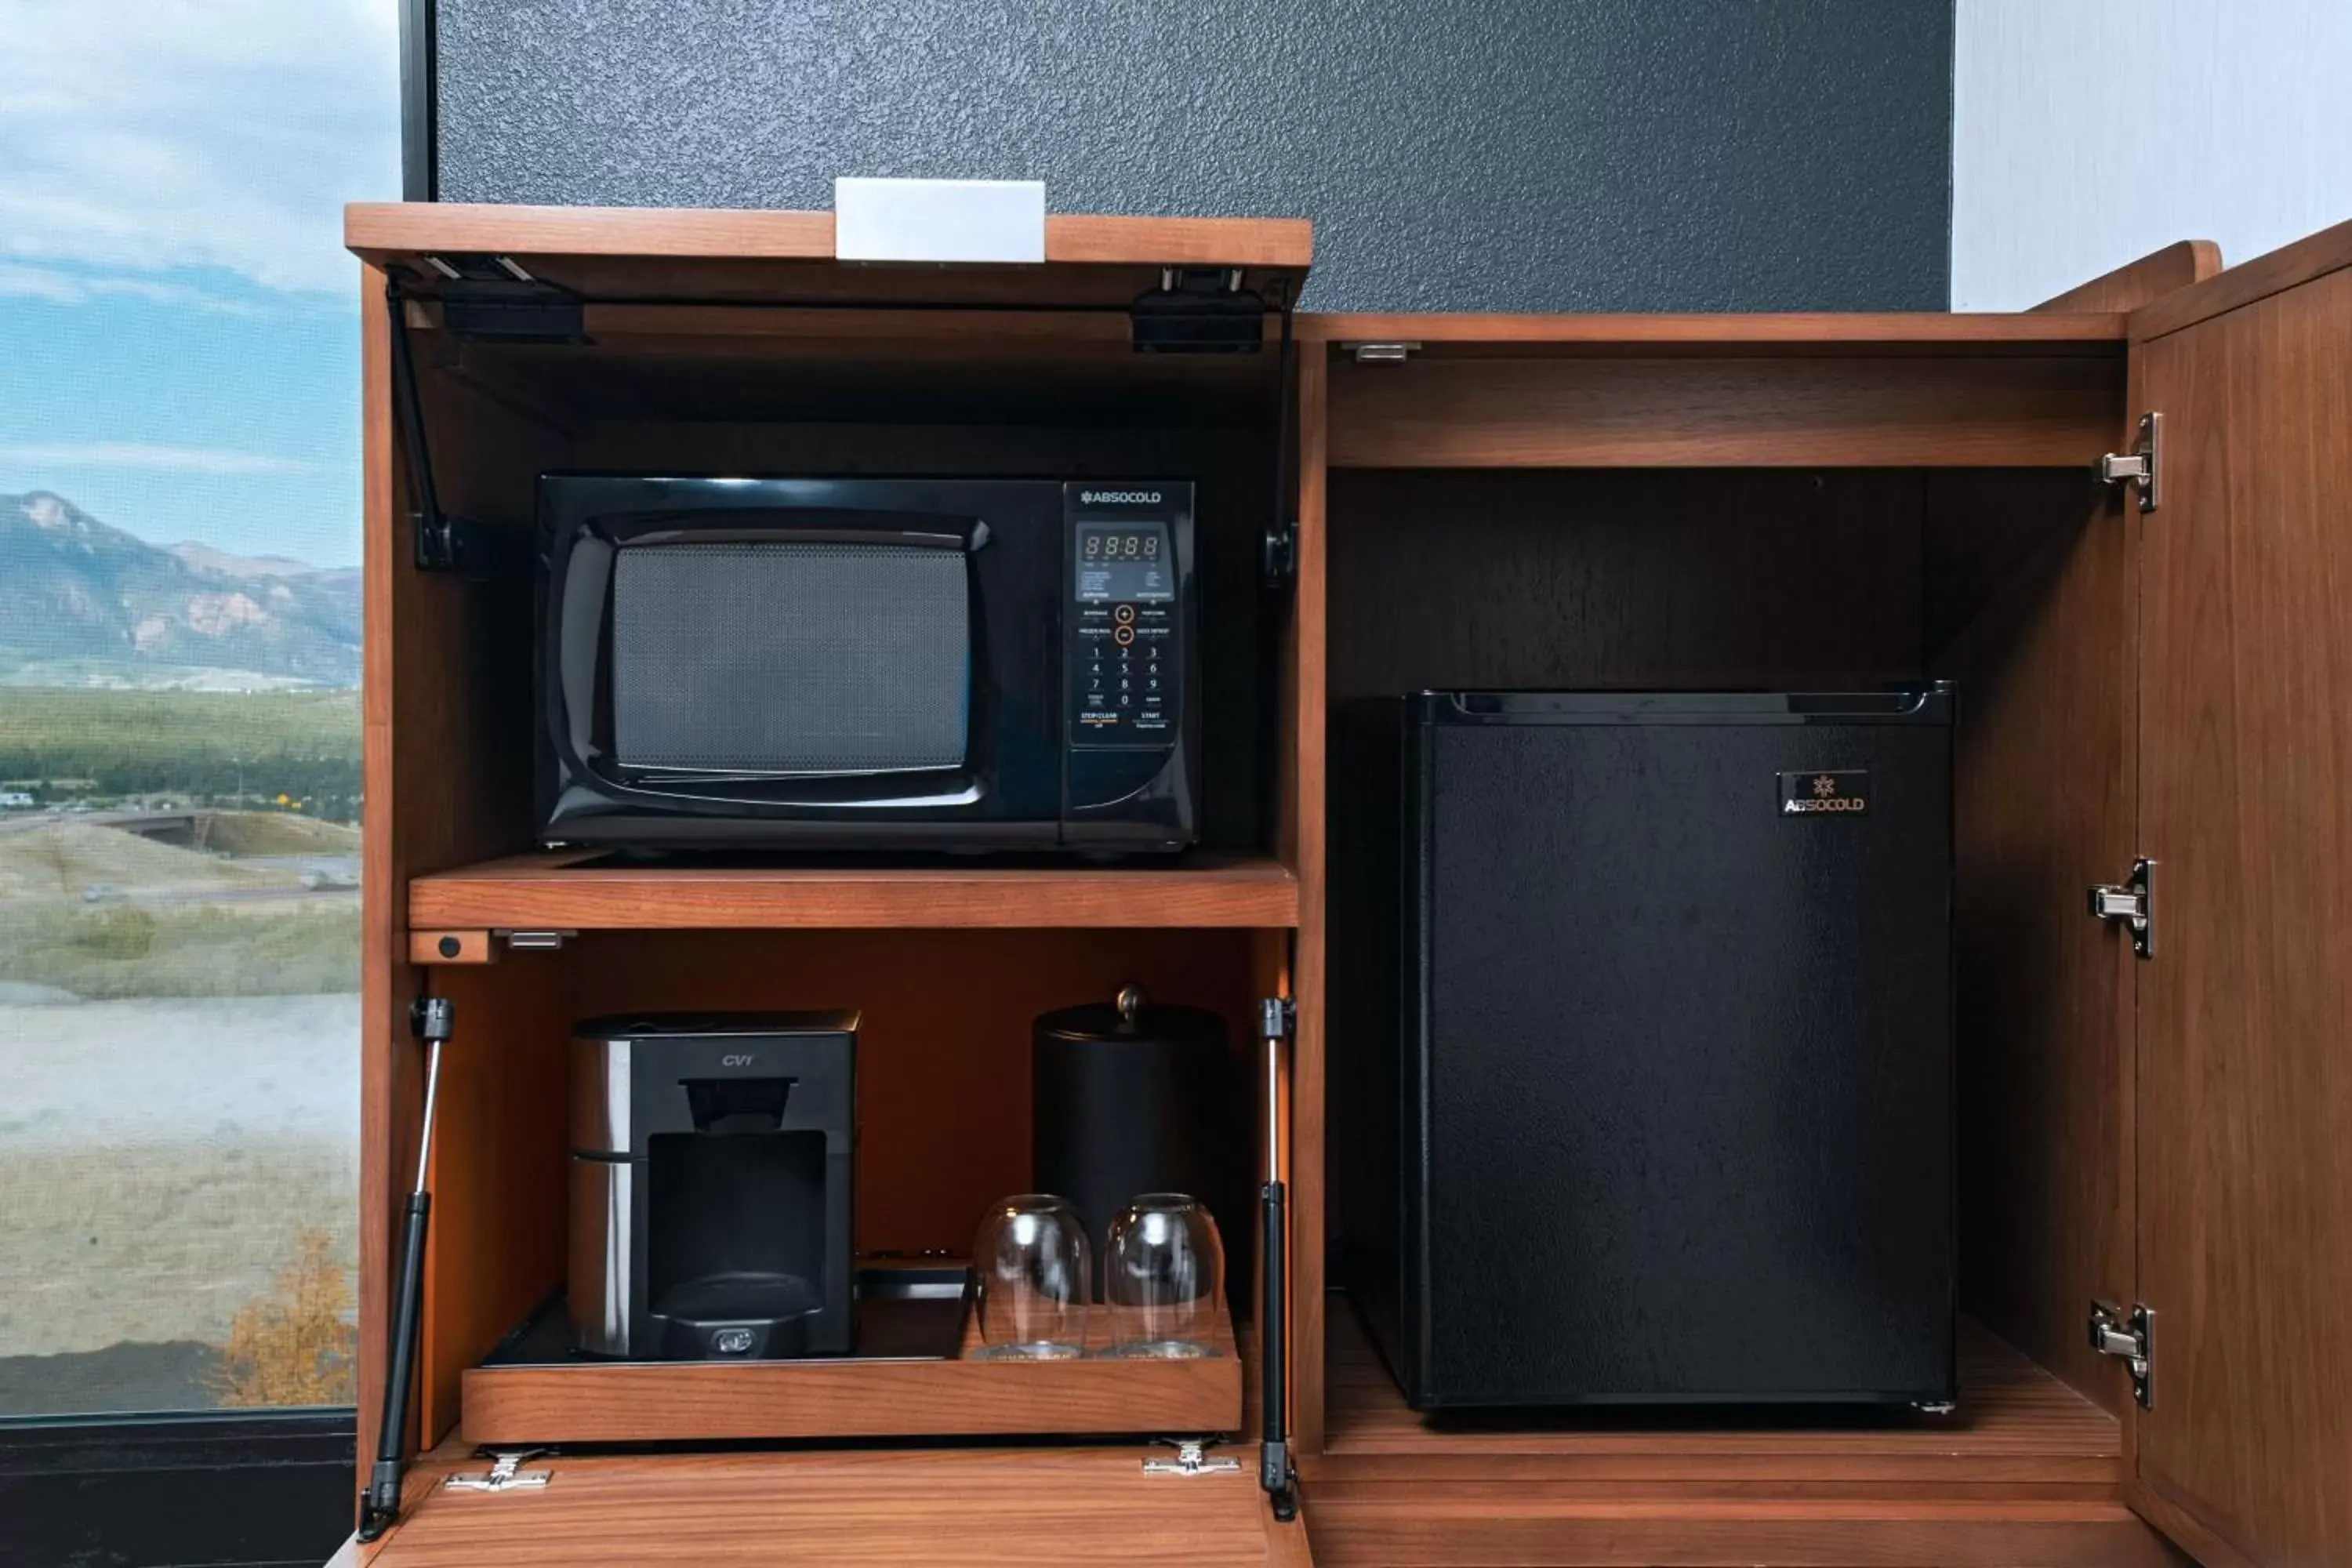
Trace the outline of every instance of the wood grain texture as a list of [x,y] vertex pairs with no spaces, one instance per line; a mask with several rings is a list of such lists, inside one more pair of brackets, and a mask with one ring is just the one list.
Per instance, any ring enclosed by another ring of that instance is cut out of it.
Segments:
[[[358,1476],[364,1478],[374,1458],[384,1399],[384,1349],[394,1257],[393,1166],[396,1149],[414,1145],[417,1064],[404,1045],[409,980],[403,962],[406,925],[404,889],[395,880],[398,863],[390,811],[366,812],[362,824],[362,907],[359,1172],[356,1262],[359,1341],[355,1361]],[[362,561],[362,787],[365,799],[388,802],[394,765],[391,622],[397,568],[394,554],[402,540],[394,466],[387,341],[389,315],[382,273],[363,265],[360,278]]]
[[1462,313],[1301,313],[1298,331],[1307,341],[1336,343],[1417,342],[1432,358],[1463,353],[1556,357],[1568,349],[1815,354],[1892,350],[1909,355],[1944,352],[1977,355],[2012,350],[2038,354],[2071,348],[2112,354],[2125,333],[2124,319],[2107,310],[2033,314],[1921,312],[1898,313],[1602,314],[1519,315]]
[[583,1363],[544,1367],[478,1367],[465,1372],[462,1436],[469,1443],[488,1445],[1074,1434],[1234,1433],[1241,1430],[1244,1372],[1229,1321],[1220,1323],[1223,1354],[1188,1362],[1088,1359],[1017,1363],[970,1358],[981,1346],[974,1326],[968,1324],[962,1358],[941,1361],[782,1361],[754,1363]]
[[[395,451],[382,274],[363,268],[362,310],[363,557],[362,769],[366,800],[362,837],[360,1308],[358,1366],[362,1474],[370,1461],[383,1389],[395,1210],[412,1169],[422,1089],[422,1057],[409,1028],[408,1007],[422,981],[408,961],[407,884],[413,876],[479,858],[528,838],[528,770],[479,766],[479,758],[501,756],[530,723],[530,610],[520,584],[478,584],[414,570],[407,481]],[[442,505],[499,526],[529,527],[533,474],[568,464],[572,449],[560,435],[425,362],[418,369]],[[467,1220],[436,1214],[434,1248],[455,1244]],[[454,1419],[454,1384],[445,1372],[438,1405],[429,1391],[418,1402]],[[429,1356],[420,1385],[435,1387]]]
[[[2110,1500],[2122,1481],[2117,1421],[1969,1319],[1960,1321],[1958,1411],[1950,1417],[1901,1415],[1866,1422],[1831,1415],[1797,1422],[1782,1415],[1736,1426],[1705,1425],[1707,1417],[1612,1412],[1580,1416],[1472,1421],[1422,1415],[1409,1408],[1351,1309],[1336,1298],[1328,1321],[1328,1390],[1325,1459],[1314,1474],[1368,1479],[1417,1474],[1431,1479],[1471,1479],[1482,1475],[1562,1480],[1737,1480],[2005,1484],[2029,1479],[2084,1486]],[[1398,1461],[1371,1470],[1357,1468],[1370,1460]]]
[[1775,1568],[2172,1568],[2180,1561],[2146,1524],[2121,1504],[1849,1499],[1826,1501],[1736,1498],[1693,1499],[1673,1503],[1567,1497],[1516,1487],[1462,1484],[1401,1493],[1397,1489],[1318,1486],[1307,1513],[1317,1562],[1328,1568],[1361,1564],[1392,1568],[1521,1568],[1527,1565],[1717,1568],[1734,1563]]
[[1705,1416],[1616,1413],[1515,1424],[1423,1418],[1408,1409],[1351,1312],[1337,1299],[1329,1319],[1329,1399],[1325,1452],[1307,1464],[1307,1511],[1319,1563],[1455,1564],[2165,1564],[2178,1561],[2120,1501],[2123,1476],[2117,1422],[1970,1321],[1962,1322],[1959,1411],[1952,1417],[1899,1416],[1864,1426],[1824,1415],[1800,1424],[1766,1418],[1748,1426],[1707,1426]]
[[2070,466],[2091,463],[2112,439],[2121,367],[2115,356],[1792,358],[1517,358],[1475,361],[1435,358],[1398,365],[1335,364],[1331,388],[1331,463],[1339,468]]
[[411,1482],[414,1500],[402,1524],[362,1558],[374,1568],[481,1568],[491,1562],[517,1568],[668,1568],[682,1563],[729,1568],[791,1562],[832,1565],[952,1563],[961,1568],[1096,1568],[1104,1563],[1166,1564],[1170,1568],[1247,1568],[1298,1562],[1295,1546],[1272,1542],[1256,1484],[1254,1444],[1220,1450],[1241,1461],[1240,1473],[1180,1479],[1142,1473],[1142,1446],[558,1457],[546,1489],[498,1496],[447,1491],[437,1483],[455,1470],[481,1473],[481,1460],[440,1455]]
[[2223,268],[2220,247],[2210,240],[2182,240],[2168,246],[2085,282],[2032,308],[2034,314],[2095,312],[2129,312],[2179,289],[2212,278]]
[[892,927],[1251,927],[1292,925],[1299,914],[1298,881],[1271,857],[1189,856],[1181,868],[1136,869],[1082,866],[1010,869],[962,864],[915,868],[719,868],[667,865],[580,866],[577,855],[557,852],[508,858],[416,879],[410,885],[409,921],[414,926],[593,929],[782,929]]
[[1290,1053],[1292,1121],[1289,1149],[1291,1427],[1297,1450],[1314,1453],[1322,1440],[1325,1280],[1326,930],[1328,626],[1328,363],[1320,355],[1307,354],[1300,360],[1297,565],[1289,653],[1296,692],[1285,737],[1295,780],[1293,852],[1300,886],[1300,910],[1293,952],[1292,994],[1297,1006]]
[[1957,1148],[1961,1295],[1966,1308],[2057,1375],[2114,1411],[2129,1405],[2128,1386],[2113,1362],[2090,1351],[2083,1324],[2089,1301],[2127,1298],[2132,1279],[2133,958],[2123,932],[2087,917],[2085,889],[2124,878],[2135,853],[2137,512],[2093,486],[2029,475],[1953,475],[1931,490],[1929,567],[1956,576],[1983,537],[2010,526],[2042,542],[2020,570],[2007,571],[1930,669],[1959,685],[1954,779]]
[[437,966],[426,974],[426,988],[452,1000],[454,1031],[443,1052],[432,1173],[433,1205],[426,1253],[416,1393],[423,1441],[436,1441],[457,1424],[462,1411],[460,1373],[481,1359],[537,1303],[562,1275],[566,1255],[569,1146],[564,1118],[572,1006],[561,955],[527,952],[500,965]]
[[[1045,1011],[1110,998],[1129,983],[1159,1000],[1202,1007],[1223,1017],[1236,1074],[1255,1060],[1253,951],[1258,933],[1234,930],[959,930],[942,931],[655,931],[584,932],[560,955],[568,969],[572,1019],[619,1012],[859,1009],[856,1226],[858,1251],[967,1255],[981,1214],[996,1197],[1032,1190],[1031,1026]],[[1234,1146],[1217,1152],[1244,1185],[1257,1164],[1244,1116]],[[510,1225],[562,1226],[562,1206],[514,1215]],[[547,955],[516,955],[492,972],[513,981]],[[560,1122],[565,1110],[559,1091],[537,1113]]]
[[[453,997],[458,1030],[445,1058],[419,1386],[425,1431],[438,1436],[458,1419],[461,1380],[530,1310],[562,1284],[567,1206],[566,1080],[571,1025],[583,1016],[637,1011],[861,1008],[856,1245],[862,1253],[964,1252],[980,1212],[996,1196],[1030,1188],[1030,1024],[1044,1010],[1108,997],[1131,982],[1158,997],[1207,1007],[1225,1016],[1237,1075],[1251,1053],[1254,944],[1264,933],[1226,931],[833,931],[587,932],[558,951],[510,954],[496,966],[442,966],[431,971],[433,988]],[[1243,1178],[1252,1150],[1238,1144],[1217,1153]]]
[[[2352,1289],[2352,533],[2343,513],[2352,479],[2352,272],[2336,269],[2146,344],[2137,357],[2135,405],[2164,411],[2167,440],[2164,504],[2143,525],[2141,841],[2157,865],[2158,957],[2139,968],[2139,1297],[2156,1312],[2156,1405],[2137,1419],[2139,1480],[2253,1560],[2276,1563],[2340,1561],[2352,1540],[2352,1346],[2342,1328]],[[2320,238],[2352,247],[2352,227]]]
[[344,245],[377,265],[431,252],[492,252],[525,257],[544,254],[832,261],[835,248],[834,215],[823,212],[509,205],[487,204],[355,203],[344,207]]
[[2142,343],[2314,280],[2352,264],[2352,221],[2324,230],[2230,268],[2203,281],[2163,296],[2131,312],[2126,324],[2132,343]]
[[1341,471],[1330,480],[1329,687],[1332,699],[1392,695],[1425,688],[1864,689],[1920,673],[1922,489],[1916,473],[1719,471]]
[[1029,306],[1079,307],[1122,312],[1138,295],[1159,287],[1162,267],[1185,266],[1242,268],[1244,285],[1275,305],[1294,297],[1313,254],[1311,224],[1298,219],[1200,218],[1048,215],[1041,264],[846,264],[835,260],[833,214],[725,209],[603,208],[448,204],[356,204],[345,209],[345,245],[374,265],[409,269],[429,293],[440,277],[421,259],[428,254],[488,253],[514,258],[535,277],[598,301]]
[[[344,244],[371,261],[429,252],[490,252],[524,258],[544,255],[835,261],[835,216],[829,212],[417,203],[359,203],[345,206]],[[1056,215],[1045,218],[1045,258],[1048,263],[1120,266],[1136,264],[1306,268],[1312,260],[1312,225],[1306,219]]]
[[488,930],[437,930],[418,928],[413,921],[408,939],[408,962],[413,965],[490,963],[498,959],[499,949]]

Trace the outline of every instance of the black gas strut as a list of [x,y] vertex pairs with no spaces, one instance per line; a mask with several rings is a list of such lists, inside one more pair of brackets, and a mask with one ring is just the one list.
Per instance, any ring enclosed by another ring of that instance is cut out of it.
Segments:
[[403,1250],[395,1289],[380,1432],[369,1481],[361,1497],[358,1535],[362,1542],[377,1540],[395,1522],[400,1512],[407,1424],[415,1375],[415,1358],[423,1289],[423,1271],[431,1199],[428,1182],[435,1111],[443,1046],[453,1031],[453,1007],[446,997],[419,997],[415,1005],[413,1023],[426,1047],[426,1071],[415,1184],[406,1203]]

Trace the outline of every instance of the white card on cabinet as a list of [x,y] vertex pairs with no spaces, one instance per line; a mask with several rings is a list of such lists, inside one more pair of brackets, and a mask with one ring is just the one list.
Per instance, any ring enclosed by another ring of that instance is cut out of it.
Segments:
[[1039,263],[1045,260],[1045,188],[1041,181],[927,180],[843,177],[835,181],[835,258],[851,261]]

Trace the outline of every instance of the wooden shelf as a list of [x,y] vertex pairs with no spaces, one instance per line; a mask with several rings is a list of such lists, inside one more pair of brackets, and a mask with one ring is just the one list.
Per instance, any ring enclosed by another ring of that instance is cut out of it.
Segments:
[[1950,1417],[1904,1415],[1842,1424],[1819,1416],[1793,1425],[1784,1411],[1748,1426],[1725,1425],[1718,1411],[1710,1426],[1663,1415],[1587,1415],[1545,1419],[1425,1417],[1409,1408],[1345,1298],[1333,1297],[1328,1318],[1327,1462],[1410,1458],[1415,1474],[1459,1467],[1465,1476],[1540,1472],[1561,1479],[1669,1475],[1704,1455],[1709,1477],[1822,1480],[1928,1479],[1980,1483],[2027,1480],[2115,1487],[2122,1479],[2120,1428],[2116,1419],[1969,1319],[1960,1322],[1958,1408]]
[[1425,1418],[1407,1407],[1344,1298],[1328,1305],[1327,1450],[1303,1459],[1318,1563],[1406,1565],[1537,1561],[1586,1563],[1736,1562],[1983,1565],[2046,1561],[2163,1568],[2167,1550],[2120,1500],[2125,1475],[2118,1421],[1970,1321],[1961,1322],[1959,1405],[1955,1415],[1792,1418],[1780,1410],[1747,1424],[1669,1413],[1598,1413],[1545,1420]]
[[834,1564],[954,1563],[959,1568],[1040,1568],[1040,1564],[1121,1564],[1123,1568],[1258,1568],[1303,1563],[1307,1525],[1271,1521],[1258,1489],[1256,1446],[1244,1442],[1216,1448],[1241,1468],[1181,1479],[1142,1472],[1140,1459],[1171,1450],[1138,1445],[566,1453],[530,1462],[555,1473],[547,1490],[495,1495],[451,1490],[441,1483],[452,1474],[482,1475],[488,1463],[456,1438],[421,1458],[407,1482],[402,1523],[374,1549],[346,1548],[330,1568],[771,1568],[779,1562]]
[[1422,357],[1558,357],[1608,354],[1841,357],[1881,353],[1914,358],[1947,355],[2090,354],[2115,357],[2123,352],[2128,318],[2115,312],[2041,311],[2022,313],[1574,314],[1538,316],[1462,314],[1306,313],[1297,321],[1301,340],[1343,344],[1398,341],[1420,343]]
[[1055,1362],[993,1362],[973,1358],[980,1342],[968,1323],[963,1355],[947,1360],[850,1360],[646,1363],[478,1367],[462,1373],[461,1434],[467,1443],[488,1445],[912,1436],[1238,1432],[1243,1427],[1245,1361],[1238,1350],[1230,1321],[1220,1319],[1223,1354],[1200,1360],[1134,1361],[1090,1357]]
[[408,887],[411,931],[656,929],[1201,927],[1280,928],[1297,923],[1297,880],[1282,863],[1268,858],[1194,853],[1165,868],[1071,866],[999,868],[984,864],[876,868],[721,868],[650,865],[583,865],[592,852],[555,851],[515,857],[414,879]]

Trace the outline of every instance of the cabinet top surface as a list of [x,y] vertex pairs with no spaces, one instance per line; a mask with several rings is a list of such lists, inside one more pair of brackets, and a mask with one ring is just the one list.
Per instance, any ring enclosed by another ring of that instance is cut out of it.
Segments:
[[844,263],[835,258],[835,216],[830,212],[394,203],[350,205],[345,209],[344,243],[356,255],[379,267],[403,267],[430,289],[438,276],[424,260],[428,256],[487,255],[517,258],[534,278],[562,285],[593,300],[1050,304],[1125,306],[1170,267],[1237,268],[1271,300],[1292,296],[1312,259],[1312,226],[1307,219],[1047,215],[1043,264]]
[[[406,268],[428,293],[438,279],[425,257],[485,255],[515,258],[532,276],[572,289],[593,301],[784,303],[1055,304],[1124,308],[1169,266],[1237,268],[1273,301],[1294,293],[1313,258],[1313,224],[1299,218],[1048,215],[1044,264],[859,264],[836,261],[832,212],[388,203],[352,205],[345,209],[345,245],[373,265]],[[1807,349],[1837,353],[2120,353],[2126,318],[2112,312],[2003,313],[1559,314],[1300,313],[1301,340],[1336,344],[1407,338],[1437,353],[1778,353]]]

